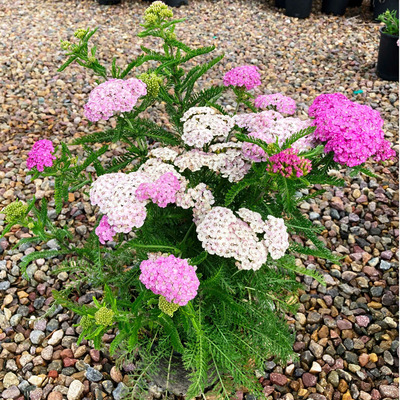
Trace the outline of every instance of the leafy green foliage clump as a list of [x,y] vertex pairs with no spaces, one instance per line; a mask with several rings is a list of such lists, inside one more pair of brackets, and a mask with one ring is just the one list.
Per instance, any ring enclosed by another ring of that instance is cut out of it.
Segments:
[[384,31],[386,33],[390,35],[399,36],[399,20],[396,15],[398,15],[397,14],[396,10],[390,11],[391,10],[387,10],[382,14],[380,14],[377,19],[385,24]]

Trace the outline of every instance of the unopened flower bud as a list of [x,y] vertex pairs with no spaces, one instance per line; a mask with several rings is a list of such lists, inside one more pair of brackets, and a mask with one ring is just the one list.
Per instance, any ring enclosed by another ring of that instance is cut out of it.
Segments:
[[95,58],[97,57],[91,56],[88,57],[88,62],[89,64],[93,64],[96,63],[97,59]]
[[87,32],[87,30],[80,28],[75,31],[74,36],[79,39],[83,39],[85,36]]
[[7,223],[12,222],[23,218],[24,217],[27,210],[27,205],[17,200],[17,201],[11,203],[4,208],[0,213],[5,214],[5,219]]
[[61,41],[61,48],[64,50],[68,50],[70,49],[72,44],[68,41],[61,40],[60,43]]
[[172,18],[173,17],[173,13],[172,11],[167,5],[160,1],[155,1],[145,11],[145,18],[144,16],[146,26],[150,26],[156,23],[160,20],[160,21]]
[[145,73],[141,74],[138,78],[143,82],[146,84],[147,94],[149,97],[153,98],[157,97],[158,93],[159,93],[160,87],[163,81],[162,77],[159,77],[156,73],[152,72],[150,73]]
[[176,40],[176,34],[174,32],[168,31],[166,33],[166,39],[169,40]]
[[167,8],[165,9],[160,10],[159,14],[160,18],[165,19],[171,18],[173,17],[173,13],[171,9]]
[[164,296],[160,296],[159,299],[159,303],[158,305],[160,310],[171,317],[172,317],[175,311],[177,311],[180,306],[177,304],[168,302],[165,298]]
[[113,321],[114,313],[112,310],[105,308],[107,307],[101,307],[95,314],[95,320],[96,324],[104,326],[108,326],[112,325]]
[[79,323],[83,330],[87,330],[88,329],[92,326],[93,322],[92,321],[88,316],[84,315],[81,319]]
[[155,24],[156,24],[157,20],[157,16],[154,14],[150,13],[150,14],[145,15],[144,19],[145,19],[146,26],[151,26]]

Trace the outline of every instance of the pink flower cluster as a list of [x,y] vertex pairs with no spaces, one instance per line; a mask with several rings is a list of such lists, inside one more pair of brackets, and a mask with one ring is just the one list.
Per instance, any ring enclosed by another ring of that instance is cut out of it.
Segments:
[[[244,142],[242,146],[242,152],[244,157],[254,162],[261,162],[267,160],[267,153],[259,146],[255,144],[248,142]],[[267,143],[272,143],[273,141],[271,137],[264,133],[260,132],[253,132],[248,134],[249,137],[259,139]]]
[[155,181],[150,183],[144,183],[140,184],[136,191],[136,196],[140,201],[144,201],[150,199],[161,208],[165,208],[168,204],[176,202],[176,195],[180,188],[180,184],[178,179],[171,172],[167,172]]
[[143,260],[140,266],[141,274],[139,278],[146,288],[151,290],[153,293],[164,296],[168,302],[178,304],[182,306],[186,305],[189,301],[196,297],[200,283],[195,272],[195,267],[189,265],[187,260],[178,258],[173,255],[166,257],[160,257],[156,259]]
[[260,75],[258,71],[260,69],[256,66],[243,66],[234,68],[226,73],[223,79],[223,85],[228,86],[245,87],[247,90],[251,90],[257,86],[261,85]]
[[[107,215],[107,222],[111,229],[116,233],[128,233],[134,228],[140,228],[144,223],[147,216],[146,206],[150,199],[161,207],[166,207],[166,205],[172,202],[176,202],[177,191],[181,189],[183,191],[186,186],[185,178],[180,175],[173,166],[165,163],[158,159],[149,159],[138,170],[128,174],[122,173],[114,173],[102,175],[93,183],[90,192],[90,200],[92,205],[98,205],[101,213]],[[100,236],[104,237],[107,226],[104,222],[99,229]]]
[[258,113],[238,114],[234,117],[234,121],[236,125],[242,128],[246,128],[250,132],[265,132],[278,120],[282,119],[283,117],[280,113],[273,110],[269,110]]
[[280,93],[265,95],[259,95],[255,100],[255,107],[260,108],[266,108],[271,107],[275,108],[278,112],[290,115],[294,115],[296,108],[296,102],[291,98]]
[[[288,117],[276,121],[272,126],[270,132],[278,141],[278,145],[282,146],[286,140],[290,138],[295,134],[302,130],[306,129],[313,125],[313,121],[309,119],[303,120],[293,117]],[[315,147],[315,139],[313,134],[311,134],[301,138],[292,144],[292,148],[301,151],[305,151]]]
[[28,169],[30,170],[35,167],[36,167],[38,171],[43,172],[45,167],[51,167],[53,164],[53,160],[57,159],[52,153],[54,152],[54,148],[53,144],[50,140],[44,139],[36,142],[29,153],[26,163]]
[[274,155],[269,158],[269,162],[271,163],[267,169],[267,171],[271,173],[280,174],[286,178],[296,177],[300,177],[308,174],[311,170],[311,161],[307,159],[299,157],[296,149],[289,148],[284,150],[279,153]]
[[96,234],[99,238],[99,240],[101,244],[105,244],[106,241],[110,241],[112,240],[114,235],[117,233],[113,228],[108,222],[108,216],[104,215],[95,231]]
[[118,79],[112,79],[101,84],[92,90],[89,96],[89,100],[84,107],[84,114],[90,121],[95,122],[102,119],[107,120],[117,112],[130,112],[136,104],[139,98],[146,95],[147,91],[145,83],[138,79],[134,78],[131,78],[126,80]]
[[309,115],[316,118],[314,122],[317,128],[314,134],[318,140],[325,142],[325,152],[333,152],[335,161],[351,167],[364,163],[369,157],[374,156],[376,161],[386,160],[395,156],[396,154],[394,150],[390,148],[390,143],[384,139],[384,132],[382,129],[384,122],[380,116],[379,112],[366,105],[362,105],[352,102],[345,95],[338,93],[332,94],[322,94],[315,99],[309,110]]

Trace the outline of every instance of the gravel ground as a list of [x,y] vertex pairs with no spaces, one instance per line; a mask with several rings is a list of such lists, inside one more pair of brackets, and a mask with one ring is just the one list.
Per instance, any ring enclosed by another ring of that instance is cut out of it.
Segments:
[[[329,400],[373,400],[398,398],[398,237],[399,233],[397,176],[398,162],[387,162],[384,166],[370,165],[380,177],[376,180],[366,177],[346,178],[348,186],[342,189],[330,188],[323,197],[300,204],[302,209],[315,224],[323,224],[326,228],[322,235],[329,248],[346,257],[341,265],[326,266],[323,261],[305,257],[301,262],[309,268],[318,268],[326,275],[326,289],[306,277],[299,313],[289,320],[297,329],[295,348],[301,360],[283,368],[272,361],[265,362],[265,371],[259,371],[259,380],[270,398]],[[89,127],[82,115],[83,106],[94,83],[93,77],[82,69],[72,68],[59,75],[56,70],[64,59],[59,46],[60,39],[71,39],[76,28],[100,26],[100,34],[94,38],[99,47],[99,58],[109,62],[112,54],[117,56],[121,65],[139,52],[139,45],[149,43],[135,37],[146,3],[132,0],[115,7],[100,7],[94,1],[74,0],[40,2],[32,0],[0,1],[0,133],[0,208],[16,199],[52,197],[53,182],[41,178],[31,183],[25,161],[27,152],[37,139],[47,137],[56,143],[70,141],[75,137],[99,128],[101,124]],[[379,110],[385,121],[385,133],[398,151],[398,84],[379,80],[375,72],[380,26],[372,22],[367,3],[360,9],[350,9],[344,17],[325,16],[319,12],[320,2],[316,2],[311,18],[304,20],[289,19],[269,1],[257,0],[190,0],[190,6],[175,10],[176,16],[189,18],[178,30],[191,45],[216,45],[218,52],[225,52],[226,56],[219,66],[205,78],[204,84],[220,83],[224,72],[232,67],[246,63],[257,64],[261,69],[263,84],[258,93],[284,92],[297,100],[299,115],[306,115],[307,108],[319,93],[341,91],[354,100]],[[131,364],[118,371],[106,351],[95,351],[85,342],[77,346],[76,316],[60,307],[50,310],[53,289],[60,288],[69,279],[66,273],[50,274],[58,260],[38,260],[28,268],[29,282],[22,278],[18,265],[23,256],[39,249],[28,244],[12,249],[17,240],[30,234],[20,230],[11,232],[0,243],[0,397],[13,399],[52,400],[90,398],[119,400],[125,389]],[[50,215],[62,226],[66,225],[79,236],[85,236],[95,217],[86,197],[75,192],[58,217],[51,210]],[[154,387],[148,399],[160,397],[160,388]],[[239,390],[236,399],[253,399]],[[90,302],[91,293],[81,297],[80,302]],[[222,101],[229,107],[233,100],[228,95]],[[114,147],[107,155],[118,154],[118,148]],[[113,338],[111,331],[104,339],[106,343]],[[0,233],[5,224],[0,213]],[[48,316],[38,320],[47,310]]]

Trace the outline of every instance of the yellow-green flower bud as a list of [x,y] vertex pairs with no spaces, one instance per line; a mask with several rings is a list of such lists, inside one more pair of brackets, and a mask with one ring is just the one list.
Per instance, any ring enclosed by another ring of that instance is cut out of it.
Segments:
[[12,222],[21,219],[25,216],[27,209],[27,205],[17,200],[17,201],[11,203],[4,208],[0,213],[5,214],[5,219],[7,223]]
[[81,319],[79,323],[83,330],[86,330],[90,328],[93,324],[93,322],[88,316],[84,315]]
[[108,326],[112,325],[113,321],[114,313],[112,310],[105,308],[107,307],[101,307],[95,314],[95,320],[96,324],[104,326]]
[[177,304],[168,302],[165,298],[164,296],[160,296],[159,299],[159,303],[158,305],[160,310],[171,317],[172,317],[175,311],[177,311],[180,306]]
[[145,23],[146,27],[151,26],[155,24],[156,24],[158,19],[156,15],[152,13],[148,13],[150,14],[146,14],[144,18],[145,19]]
[[75,31],[74,36],[79,39],[83,39],[85,36],[87,32],[87,30],[80,28]]
[[146,85],[147,89],[147,95],[152,98],[153,98],[157,97],[158,93],[159,93],[160,87],[163,81],[162,77],[159,77],[156,73],[152,72],[153,73],[145,73],[141,74],[138,78],[143,81]]
[[61,41],[61,48],[64,50],[68,50],[70,49],[72,44],[68,41],[61,40],[60,43]]
[[95,58],[97,57],[91,56],[88,57],[88,62],[89,64],[93,64],[96,63],[97,59]]
[[35,224],[31,222],[30,223],[29,222],[27,226],[29,229],[33,229],[35,225],[33,225]]
[[173,17],[173,13],[171,9],[167,8],[165,9],[161,9],[159,13],[160,18],[164,19],[168,19]]
[[158,19],[161,20],[169,19],[173,17],[173,13],[172,11],[167,5],[160,1],[155,1],[145,11],[145,21],[147,25],[150,25],[156,23]]
[[165,37],[166,35],[166,39],[169,40],[174,40],[176,39],[176,35],[175,32],[167,31]]

